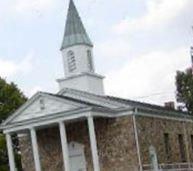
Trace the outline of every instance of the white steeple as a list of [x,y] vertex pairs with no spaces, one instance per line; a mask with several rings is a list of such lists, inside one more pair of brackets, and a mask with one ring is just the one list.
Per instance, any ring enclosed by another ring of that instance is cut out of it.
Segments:
[[64,88],[69,88],[76,89],[102,95],[104,94],[103,81],[104,77],[99,75],[95,73],[92,49],[93,51],[93,45],[85,29],[77,10],[74,4],[73,0],[70,0],[66,23],[64,36],[62,44],[61,50],[63,57],[64,68],[65,74],[65,78],[57,80],[59,84],[60,90]]

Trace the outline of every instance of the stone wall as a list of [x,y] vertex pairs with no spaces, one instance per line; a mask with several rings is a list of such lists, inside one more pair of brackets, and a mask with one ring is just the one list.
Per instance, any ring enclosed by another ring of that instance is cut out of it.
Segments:
[[93,171],[92,158],[90,146],[89,134],[88,131],[87,122],[86,120],[84,121],[79,122],[71,123],[68,125],[67,126],[67,136],[68,142],[75,141],[73,142],[77,142],[84,145],[85,149],[85,154],[87,165],[87,170],[89,171]]
[[[137,129],[138,133],[141,158],[143,164],[149,164],[149,148],[152,144],[156,149],[159,163],[182,163],[180,155],[178,136],[179,134],[183,135],[185,147],[186,161],[193,161],[193,148],[191,140],[191,135],[193,141],[193,124],[190,122],[184,122],[176,120],[164,119],[156,118],[152,117],[136,116]],[[101,171],[135,171],[139,167],[137,153],[134,130],[132,116],[127,116],[113,119],[95,119],[95,124],[96,134],[99,156]],[[37,131],[38,142],[42,167],[43,171],[63,171],[63,164],[61,148],[60,136],[58,127],[54,127],[52,128],[43,129]],[[91,152],[87,121],[83,119],[83,121],[66,124],[68,143],[73,141],[84,145],[85,149],[85,154],[87,165],[87,171],[93,171],[92,157]],[[20,143],[22,156],[22,160],[24,171],[35,171],[31,146],[29,135],[28,136],[20,138]],[[169,136],[169,143],[170,145],[169,158],[166,154],[164,139],[164,135],[166,132]]]
[[186,128],[185,126],[187,134],[187,139],[188,143],[186,144],[188,144],[189,158],[190,161],[193,162],[193,123],[189,122],[190,123],[186,123]]
[[25,134],[21,137],[19,137],[19,143],[21,154],[21,158],[22,166],[24,171],[35,171],[34,164],[33,155],[32,151],[30,138],[29,134]]
[[[57,127],[53,127],[55,128],[41,129],[43,130],[37,130],[37,135],[39,151],[42,168],[43,171],[63,171],[63,163],[61,149],[60,141],[59,137],[59,131]],[[20,137],[19,140],[21,153],[22,159],[22,166],[24,171],[35,171],[32,149],[29,132],[25,137]]]
[[40,154],[41,163],[42,167],[42,171],[63,171],[63,166],[62,151],[61,146],[59,129],[58,127],[54,127],[54,128],[43,129],[38,131],[37,133],[39,150]]
[[[187,162],[190,161],[188,160],[193,161],[193,155],[191,139],[191,135],[193,135],[193,124],[189,122],[185,122],[174,120],[167,119],[163,119],[151,117],[137,116],[136,118],[138,131],[140,148],[141,156],[143,165],[144,164],[149,164],[149,148],[152,144],[156,149],[159,163],[178,163],[182,162],[180,155],[179,141],[178,138],[180,133],[183,137],[185,146],[184,151],[185,149],[185,157]],[[170,144],[169,158],[166,152],[164,138],[164,134],[166,134],[166,132],[169,136],[169,146]]]
[[[97,143],[98,147],[101,171],[133,171],[137,170],[138,164],[136,149],[132,117],[122,117],[115,119],[95,119],[95,123]],[[63,171],[63,164],[59,131],[58,127],[37,130],[38,144],[39,148],[42,167],[42,171]],[[90,145],[88,129],[86,121],[70,123],[66,125],[67,132],[68,142],[74,141],[84,145],[85,147],[85,153],[87,164],[87,171],[93,171],[93,169]],[[24,171],[34,171],[34,165],[33,158],[29,136],[20,138],[20,144],[22,155],[22,162]]]
[[135,140],[134,130],[132,117],[130,116],[125,116],[127,117],[122,117],[114,119],[106,120],[97,120],[96,125],[98,146],[100,159],[101,169],[102,167],[101,171],[134,171],[138,170],[139,167],[138,162],[136,145]]

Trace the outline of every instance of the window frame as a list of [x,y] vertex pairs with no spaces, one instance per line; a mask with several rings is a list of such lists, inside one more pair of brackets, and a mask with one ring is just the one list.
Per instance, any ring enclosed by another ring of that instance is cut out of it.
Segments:
[[170,138],[169,133],[164,133],[164,142],[165,152],[167,159],[170,159],[171,155],[170,153],[171,151],[170,140],[169,136]]
[[67,58],[68,68],[69,72],[72,72],[76,70],[76,61],[74,53],[72,50],[69,50],[67,53]]
[[89,70],[93,72],[94,70],[94,66],[92,57],[92,53],[91,50],[87,50],[87,58],[88,66]]
[[191,137],[191,143],[192,153],[193,151],[193,135],[191,135],[190,139]]
[[180,158],[182,162],[186,162],[187,161],[186,156],[186,151],[185,142],[184,135],[182,134],[178,134],[178,138],[179,148]]

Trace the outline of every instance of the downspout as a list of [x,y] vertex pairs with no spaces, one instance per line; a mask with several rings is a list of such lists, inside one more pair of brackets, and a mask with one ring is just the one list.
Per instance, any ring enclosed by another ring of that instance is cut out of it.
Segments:
[[[188,138],[186,126],[185,121],[183,121],[183,126],[184,134],[185,144],[186,150],[187,162],[190,163],[190,158],[189,147]],[[186,117],[183,118],[186,119]]]
[[140,170],[141,171],[143,171],[142,163],[141,159],[140,150],[139,141],[137,128],[136,119],[136,115],[138,111],[137,107],[136,109],[135,107],[134,112],[132,118],[133,116],[133,125],[134,129],[135,139],[137,151],[138,159]]

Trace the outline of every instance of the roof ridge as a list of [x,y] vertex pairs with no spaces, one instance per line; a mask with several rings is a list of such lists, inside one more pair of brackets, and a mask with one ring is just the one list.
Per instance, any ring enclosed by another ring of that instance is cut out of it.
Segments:
[[108,108],[106,107],[92,103],[78,99],[71,97],[63,95],[61,95],[50,93],[45,93],[52,96],[57,97],[64,99],[70,100],[81,103],[91,106],[100,107]]
[[[151,108],[155,109],[162,110],[169,112],[176,112],[181,113],[185,115],[190,115],[186,112],[177,110],[178,109],[169,109],[163,106],[149,103],[145,102],[142,102],[134,100],[124,98],[120,97],[117,97],[109,95],[105,96],[97,95],[90,93],[79,90],[78,90],[67,88],[67,92],[69,90],[74,92],[88,94],[86,95],[90,95],[100,98],[104,98],[102,99],[108,100],[112,102],[123,103],[127,105],[132,105],[131,103],[133,103],[133,105],[141,105],[142,106],[147,108]],[[78,98],[77,100],[79,100]]]
[[108,98],[112,98],[117,100],[121,100],[127,102],[135,103],[139,105],[143,105],[145,107],[153,107],[154,109],[157,108],[158,109],[159,107],[160,110],[164,110],[170,112],[179,112],[185,114],[189,114],[186,112],[175,109],[169,109],[163,106],[149,103],[145,102],[135,101],[137,100],[132,100],[124,98],[112,96],[105,96]]

